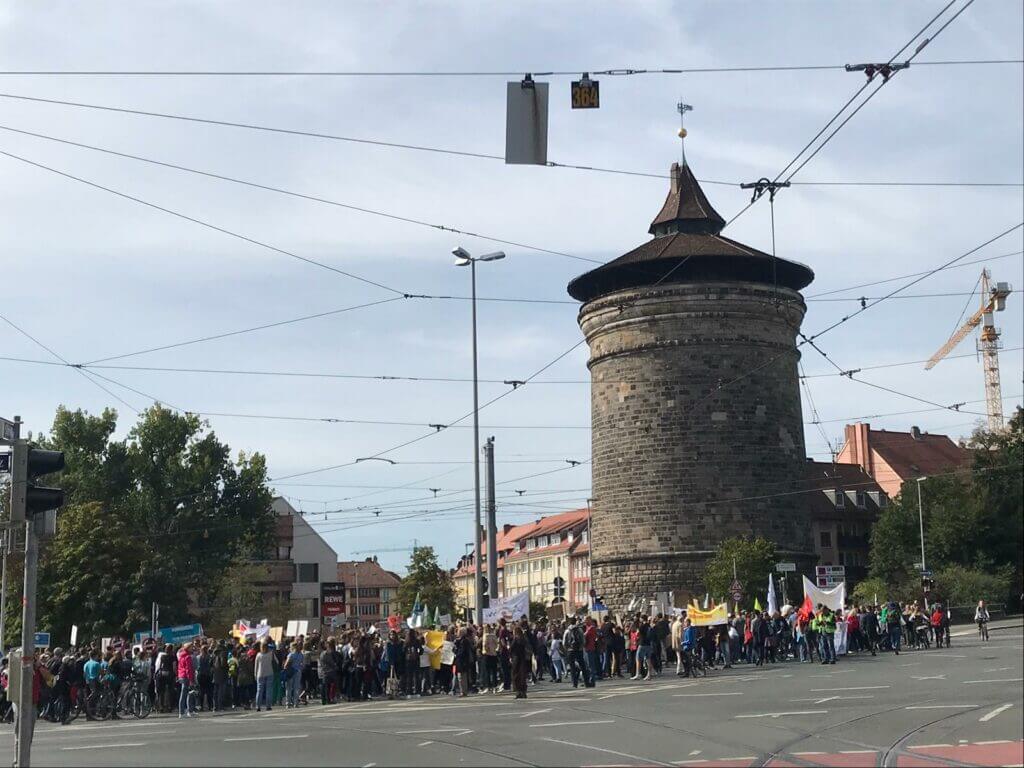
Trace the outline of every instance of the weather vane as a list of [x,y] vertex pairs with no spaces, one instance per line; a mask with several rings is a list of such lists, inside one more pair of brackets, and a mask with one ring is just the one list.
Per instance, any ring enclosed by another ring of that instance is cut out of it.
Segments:
[[688,133],[683,125],[686,112],[694,110],[691,105],[679,101],[677,104],[677,110],[680,115],[680,127],[678,133],[681,143],[681,165],[686,167],[685,150],[685,144],[684,140]]

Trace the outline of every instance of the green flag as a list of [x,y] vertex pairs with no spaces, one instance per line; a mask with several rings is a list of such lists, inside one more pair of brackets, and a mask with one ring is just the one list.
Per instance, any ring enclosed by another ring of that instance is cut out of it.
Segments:
[[757,597],[755,597],[754,603],[753,607],[755,611],[761,612],[763,610],[761,606]]

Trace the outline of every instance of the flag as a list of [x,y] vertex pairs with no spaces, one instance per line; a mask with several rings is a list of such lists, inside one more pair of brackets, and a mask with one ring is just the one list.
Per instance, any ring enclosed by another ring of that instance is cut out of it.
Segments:
[[754,610],[760,612],[763,610],[759,601],[757,597],[755,597],[753,607]]
[[705,611],[709,610],[709,593],[706,592],[705,598],[704,601],[704,606],[703,606]]
[[433,627],[437,627],[441,626],[440,616],[439,609],[439,604],[435,609],[433,620]]
[[769,616],[774,616],[778,611],[778,607],[774,583],[773,574],[769,573],[769,581],[767,597],[768,609]]
[[814,611],[813,603],[809,595],[805,595],[804,601],[798,611],[798,621],[809,621]]

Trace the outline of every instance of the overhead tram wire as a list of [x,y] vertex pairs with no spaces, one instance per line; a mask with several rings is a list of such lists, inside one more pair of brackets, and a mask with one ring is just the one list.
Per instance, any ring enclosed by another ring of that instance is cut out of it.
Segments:
[[404,297],[405,292],[314,259],[308,258],[188,215],[97,183],[6,151],[0,150],[1,155],[100,190],[207,228],[246,242],[352,279]]
[[[707,67],[610,68],[599,69],[588,67],[566,70],[543,70],[530,67],[516,70],[411,70],[383,71],[361,70],[93,70],[0,70],[0,76],[116,77],[387,77],[520,77],[527,72],[536,77],[578,77],[582,71],[593,75],[614,77],[665,74],[699,74],[811,71],[846,71],[846,64],[746,65]],[[939,60],[918,62],[918,66],[993,65],[1024,63],[1024,59],[1004,59]]]
[[[351,374],[308,371],[220,369],[126,365],[114,365],[86,363],[77,364],[38,359],[9,356],[0,356],[0,361],[49,366],[63,366],[91,370],[108,370],[134,372],[149,372],[281,377],[313,378],[366,381],[383,381],[421,383],[469,383],[473,379],[466,377],[418,376],[382,374]],[[305,416],[267,415],[196,410],[196,415],[245,418],[262,418],[282,420],[336,422],[341,423],[383,423],[404,426],[431,426],[432,423],[387,421],[378,422],[329,416]],[[635,378],[626,380],[609,379],[597,381],[589,379],[543,379],[531,381],[535,385],[611,385],[641,383],[652,381],[661,383],[675,380],[658,378],[652,380]],[[922,364],[928,360],[917,359],[913,360],[863,365],[856,370],[863,371]],[[810,373],[800,377],[809,379],[838,376],[839,373]],[[507,385],[510,380],[502,379],[479,379],[479,383]],[[944,360],[951,360],[977,357],[973,352],[947,356]],[[1020,351],[1024,347],[1017,346],[1002,348],[1002,352]],[[514,424],[506,428],[515,428]]]
[[511,240],[473,232],[442,224],[433,223],[383,211],[341,202],[322,197],[293,191],[274,186],[141,156],[16,128],[0,125],[0,130],[29,136],[140,162],[193,174],[315,202],[415,225],[501,244],[593,263],[603,263],[598,260],[574,255],[569,253],[542,248]]
[[[868,78],[828,121],[773,178],[771,184],[776,184],[805,154],[868,88],[874,78]],[[847,123],[900,71],[896,70],[891,77],[883,78],[877,87],[848,115],[839,124],[788,176],[783,183],[789,182],[812,158],[816,156]],[[890,65],[950,8],[955,4],[957,0],[950,0],[947,4],[897,51],[886,63]],[[909,63],[939,34],[968,7],[975,1],[967,0],[966,4],[932,36],[923,40],[907,61]],[[755,195],[748,204],[726,222],[726,228],[733,223],[756,203],[762,196]]]
[[[135,109],[7,93],[0,93],[0,98],[42,103],[213,125],[292,135],[390,148],[504,162],[504,155],[338,135],[302,130]],[[231,177],[93,145],[8,126],[0,126],[2,130],[153,164],[300,197],[313,197]],[[889,180],[859,181],[826,180],[816,181],[790,182],[795,186],[930,187],[1024,187],[1024,182],[952,181],[947,180],[925,181],[895,181]],[[670,178],[663,172],[647,172],[553,161],[548,160],[545,165],[549,167],[617,175],[659,179]],[[740,188],[740,182],[701,178],[699,183]],[[484,237],[473,233],[464,232],[465,236]],[[428,223],[409,220],[410,222],[433,226]],[[358,206],[346,206],[357,210]],[[318,200],[327,203],[332,201]]]

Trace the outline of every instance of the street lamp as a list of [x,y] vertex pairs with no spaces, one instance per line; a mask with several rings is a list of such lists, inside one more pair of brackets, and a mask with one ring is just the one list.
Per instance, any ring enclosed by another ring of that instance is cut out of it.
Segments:
[[461,246],[451,250],[455,258],[455,266],[469,266],[471,270],[472,340],[473,378],[473,420],[475,501],[474,534],[475,553],[474,562],[475,605],[474,620],[478,623],[482,622],[483,603],[481,561],[481,507],[480,466],[478,380],[477,327],[476,292],[476,263],[500,260],[505,258],[505,253],[501,251],[485,254],[475,258]]
[[[923,509],[921,483],[928,478],[926,477],[915,478],[917,485],[919,508],[919,526],[920,536],[921,558],[921,576],[923,580],[926,569],[924,529],[923,524]],[[925,610],[929,606],[926,593],[924,596],[924,602]]]

